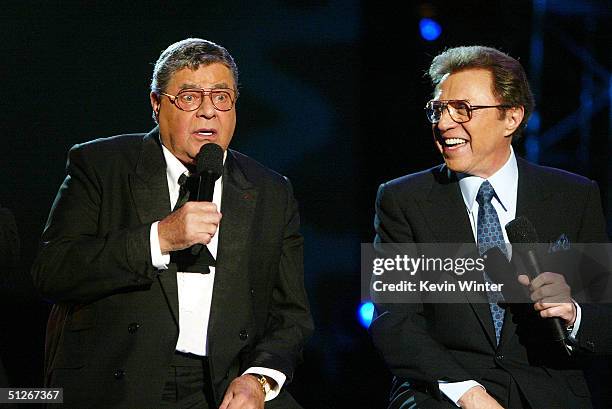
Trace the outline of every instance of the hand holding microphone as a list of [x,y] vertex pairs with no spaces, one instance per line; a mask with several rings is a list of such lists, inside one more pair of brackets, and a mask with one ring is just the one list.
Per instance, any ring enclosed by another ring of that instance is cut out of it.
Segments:
[[195,256],[202,252],[203,244],[208,244],[218,228],[221,217],[216,205],[212,203],[215,183],[222,173],[223,167],[223,149],[218,145],[211,142],[202,146],[196,158],[196,172],[191,176],[188,184],[189,190],[189,201],[159,222],[158,229],[159,240],[162,253],[166,253],[191,247],[190,251]]
[[519,217],[507,224],[506,229],[509,240],[513,245],[513,252],[517,251],[523,256],[525,264],[528,270],[526,275],[519,276],[519,282],[529,288],[531,300],[535,302],[534,307],[549,324],[554,341],[566,341],[566,327],[574,323],[576,316],[575,306],[571,298],[571,289],[562,274],[542,271],[535,246],[539,241],[537,233],[531,222],[526,217]]
[[[207,143],[201,147],[196,159],[196,177],[200,178],[196,194],[191,195],[190,200],[202,202],[213,202],[214,186],[217,179],[221,176],[223,169],[223,150],[219,145],[212,143]],[[203,244],[199,243],[190,248],[193,255],[197,255],[203,250]]]

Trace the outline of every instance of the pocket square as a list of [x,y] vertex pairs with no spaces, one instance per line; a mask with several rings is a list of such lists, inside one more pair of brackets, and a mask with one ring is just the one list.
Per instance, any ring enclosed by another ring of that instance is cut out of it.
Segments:
[[571,245],[570,246],[570,241],[566,234],[562,234],[555,242],[551,242],[549,246],[548,253],[554,253],[560,251],[566,251],[570,249]]

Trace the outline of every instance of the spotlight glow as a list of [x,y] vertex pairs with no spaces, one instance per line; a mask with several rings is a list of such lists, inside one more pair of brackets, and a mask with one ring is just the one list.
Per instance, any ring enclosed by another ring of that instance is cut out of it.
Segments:
[[422,18],[419,23],[419,27],[422,38],[428,41],[433,41],[437,39],[440,35],[442,31],[441,26],[435,20],[428,18]]
[[366,302],[361,304],[358,315],[361,325],[366,328],[370,328],[369,327],[373,318],[374,310],[374,306],[372,302]]

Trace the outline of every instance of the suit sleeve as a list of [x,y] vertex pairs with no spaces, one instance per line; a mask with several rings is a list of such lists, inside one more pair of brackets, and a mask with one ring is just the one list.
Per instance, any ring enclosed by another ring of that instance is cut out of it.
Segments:
[[[395,376],[426,383],[432,394],[440,399],[438,384],[440,380],[452,382],[470,380],[470,376],[462,366],[448,351],[444,346],[431,337],[426,328],[423,304],[417,303],[376,304],[377,316],[370,326],[370,332],[376,347],[382,355],[387,365]],[[376,232],[375,247],[387,243],[414,243],[414,239],[410,221],[391,191],[384,184],[379,188],[376,203],[375,228]]]
[[[612,304],[609,303],[611,283],[610,271],[606,271],[605,275],[599,274],[596,282],[596,289],[607,289],[603,291],[605,302],[601,303],[592,302],[588,303],[581,303],[582,314],[580,326],[576,339],[582,351],[599,355],[612,355],[612,330],[609,325],[601,325],[612,321]],[[580,243],[595,243],[603,248],[603,243],[609,243],[605,227],[605,220],[601,204],[600,190],[595,182],[591,182],[588,191],[585,209],[581,217],[581,224],[578,239]],[[601,256],[610,260],[609,244],[606,248],[608,254]]]
[[255,347],[248,360],[243,364],[243,368],[254,367],[261,367],[274,369],[284,373],[287,377],[287,384],[292,380],[295,367],[301,359],[302,349],[305,342],[312,332],[314,328],[304,284],[303,259],[303,238],[299,232],[300,223],[297,203],[293,195],[291,184],[287,181],[287,200],[284,217],[285,221],[279,265],[279,273],[273,289],[268,313],[268,317],[264,333],[262,338]]
[[106,186],[109,191],[103,189],[101,178],[94,165],[95,161],[82,146],[76,145],[69,152],[67,167],[67,175],[56,196],[42,236],[39,253],[33,265],[32,272],[34,283],[43,297],[55,302],[64,302],[87,303],[111,294],[138,289],[151,285],[154,271],[151,261],[149,237],[150,225],[138,225],[107,232],[100,232],[99,221],[102,217],[102,205],[104,200],[111,200],[107,195],[113,194],[113,187]]

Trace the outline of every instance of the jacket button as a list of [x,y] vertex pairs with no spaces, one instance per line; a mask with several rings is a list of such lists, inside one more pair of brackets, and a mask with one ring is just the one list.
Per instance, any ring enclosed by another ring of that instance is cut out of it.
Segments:
[[250,294],[251,296],[255,296],[255,291],[252,287],[250,290]]
[[133,334],[137,332],[140,326],[140,324],[135,322],[128,324],[128,332],[131,334]]
[[249,335],[247,330],[241,330],[239,334],[240,339],[244,341],[247,340]]
[[498,360],[502,360],[504,359],[504,355],[499,354],[498,356],[497,354],[495,358]]
[[114,373],[114,378],[117,380],[123,379],[125,376],[125,371],[121,369],[117,369]]

